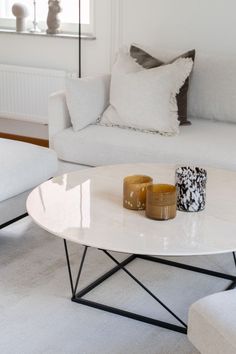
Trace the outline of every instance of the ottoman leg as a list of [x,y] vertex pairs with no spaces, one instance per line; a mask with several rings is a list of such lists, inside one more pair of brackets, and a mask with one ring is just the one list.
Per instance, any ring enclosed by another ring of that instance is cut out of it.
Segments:
[[0,230],[20,220],[28,216],[28,213],[24,213],[26,214],[23,214],[7,222],[0,225]]

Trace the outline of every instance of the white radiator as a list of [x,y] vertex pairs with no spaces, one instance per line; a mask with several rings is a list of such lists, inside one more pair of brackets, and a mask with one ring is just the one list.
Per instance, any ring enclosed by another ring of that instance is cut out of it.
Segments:
[[0,65],[0,118],[7,118],[46,124],[48,123],[48,98],[51,93],[65,88],[65,78],[72,75],[63,71],[26,67],[7,65]]

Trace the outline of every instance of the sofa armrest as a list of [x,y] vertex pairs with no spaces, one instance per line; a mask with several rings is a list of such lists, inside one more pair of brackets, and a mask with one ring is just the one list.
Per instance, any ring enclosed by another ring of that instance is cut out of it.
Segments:
[[49,123],[49,143],[51,148],[53,148],[53,138],[56,134],[65,129],[70,127],[71,125],[71,121],[69,113],[66,102],[66,98],[65,93],[64,91],[60,91],[50,95],[49,100],[48,113]]

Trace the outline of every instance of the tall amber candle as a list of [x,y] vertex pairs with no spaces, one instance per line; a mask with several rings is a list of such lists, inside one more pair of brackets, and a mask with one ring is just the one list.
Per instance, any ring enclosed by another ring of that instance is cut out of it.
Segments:
[[165,220],[172,219],[176,217],[177,202],[177,198],[176,187],[172,185],[164,184],[154,184],[147,187],[146,208],[146,216],[149,218],[159,220]]

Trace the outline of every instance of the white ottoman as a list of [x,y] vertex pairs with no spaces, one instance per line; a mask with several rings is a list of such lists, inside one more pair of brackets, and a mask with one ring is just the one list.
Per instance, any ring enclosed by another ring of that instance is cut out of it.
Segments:
[[236,354],[236,289],[219,293],[218,293],[199,300],[190,307],[188,329],[188,337],[194,346],[199,350],[201,354]]
[[12,220],[26,213],[25,202],[30,191],[39,184],[54,176],[57,171],[58,167],[57,157],[55,152],[49,149],[30,144],[4,139],[0,139],[0,229]]

